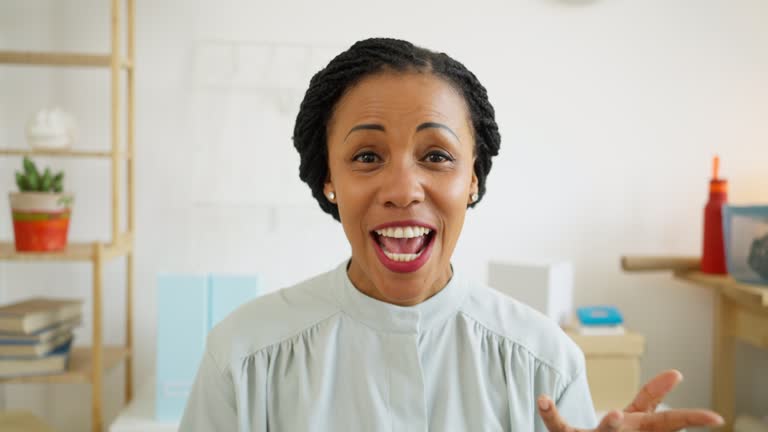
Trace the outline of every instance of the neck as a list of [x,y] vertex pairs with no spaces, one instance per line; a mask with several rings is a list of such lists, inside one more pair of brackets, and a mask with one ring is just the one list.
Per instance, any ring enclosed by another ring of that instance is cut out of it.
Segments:
[[[373,282],[372,278],[352,258],[347,267],[347,273],[350,280],[357,290],[366,295],[377,300],[399,306],[413,306],[423,302],[430,298],[442,290],[446,286],[453,276],[453,269],[450,263],[437,273],[436,277],[431,277],[418,284],[420,288],[416,290],[413,294],[404,298],[393,298],[384,294],[388,292],[397,292],[397,290],[389,289],[379,286]],[[382,282],[392,286],[403,285],[403,279],[399,278],[392,278],[391,280]]]

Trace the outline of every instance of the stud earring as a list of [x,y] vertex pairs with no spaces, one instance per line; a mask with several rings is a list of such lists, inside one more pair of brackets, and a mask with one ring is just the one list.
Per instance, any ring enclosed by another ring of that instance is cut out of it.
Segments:
[[471,196],[471,201],[474,202],[478,201],[479,197],[480,196],[476,193],[473,193]]
[[328,197],[329,201],[331,201],[335,200],[336,194],[335,196],[335,192],[332,191],[328,193]]

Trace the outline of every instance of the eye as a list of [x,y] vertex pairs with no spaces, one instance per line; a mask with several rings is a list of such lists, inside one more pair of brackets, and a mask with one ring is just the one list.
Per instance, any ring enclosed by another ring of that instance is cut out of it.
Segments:
[[448,154],[444,152],[440,151],[433,151],[426,155],[424,159],[428,162],[432,163],[436,163],[451,162],[455,160]]
[[354,156],[353,161],[360,162],[365,164],[369,164],[374,163],[380,160],[379,156],[372,152],[366,151],[367,152],[362,152]]

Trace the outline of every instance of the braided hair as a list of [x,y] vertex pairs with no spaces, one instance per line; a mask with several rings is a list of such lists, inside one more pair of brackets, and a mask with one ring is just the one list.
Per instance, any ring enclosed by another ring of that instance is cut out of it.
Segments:
[[485,194],[485,182],[492,165],[492,157],[497,155],[500,147],[500,136],[493,106],[489,102],[486,89],[464,65],[443,53],[437,53],[414,45],[408,41],[386,38],[372,38],[357,42],[348,49],[332,59],[328,65],[313,76],[300,107],[296,120],[293,136],[294,145],[300,156],[299,174],[301,179],[309,185],[313,196],[325,212],[340,220],[337,206],[327,200],[322,191],[328,175],[327,126],[336,105],[346,91],[367,76],[388,70],[403,72],[413,71],[428,72],[445,79],[459,91],[466,101],[471,119],[475,142],[475,155],[474,172],[478,179],[479,199],[468,205],[473,208]]

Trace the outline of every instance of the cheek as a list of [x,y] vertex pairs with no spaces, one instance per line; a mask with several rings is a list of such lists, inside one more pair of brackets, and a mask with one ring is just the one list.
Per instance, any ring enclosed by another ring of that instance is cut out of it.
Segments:
[[446,212],[450,210],[451,216],[458,210],[465,210],[468,203],[468,198],[471,181],[471,174],[467,174],[463,172],[461,174],[447,178],[441,178],[436,181],[434,187],[434,195],[439,204]]
[[355,224],[359,226],[361,219],[365,214],[371,203],[371,198],[372,194],[369,187],[363,182],[359,182],[343,180],[339,183],[342,185],[338,190],[339,199],[338,204],[340,214],[346,216],[350,225]]
[[452,179],[443,179],[436,184],[434,189],[433,198],[438,210],[441,214],[445,224],[445,236],[444,241],[450,244],[455,243],[462,228],[467,208],[470,183],[466,176],[462,176]]
[[343,228],[346,234],[348,239],[353,246],[359,243],[364,243],[367,239],[367,233],[363,231],[364,220],[368,211],[371,206],[371,198],[372,194],[368,187],[365,183],[344,178],[341,176],[336,179],[338,200],[337,203]]

